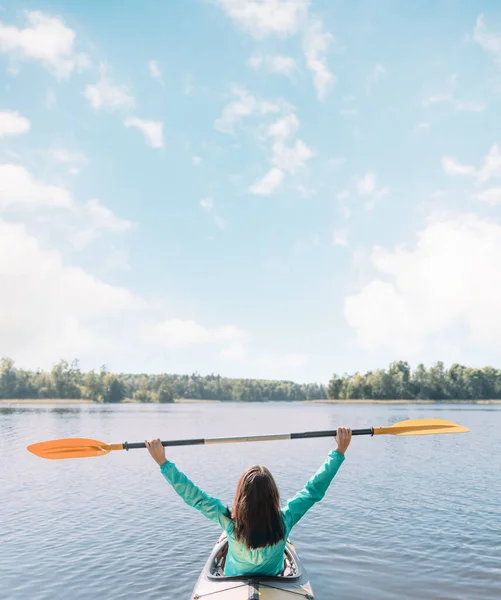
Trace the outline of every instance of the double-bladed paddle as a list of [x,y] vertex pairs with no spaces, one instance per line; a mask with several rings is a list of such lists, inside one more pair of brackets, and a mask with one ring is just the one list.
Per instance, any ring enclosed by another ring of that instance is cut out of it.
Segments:
[[[67,438],[32,444],[26,448],[32,453],[42,458],[52,459],[84,458],[104,455],[115,450],[128,450],[146,448],[145,442],[109,444],[96,440],[84,438]],[[356,429],[352,431],[352,435],[391,435],[402,436],[425,435],[468,432],[469,429],[454,422],[440,419],[418,419],[402,421],[386,427]],[[241,442],[251,442],[330,437],[336,436],[336,430],[326,430],[285,434],[260,435],[236,437],[205,438],[161,441],[164,447]]]

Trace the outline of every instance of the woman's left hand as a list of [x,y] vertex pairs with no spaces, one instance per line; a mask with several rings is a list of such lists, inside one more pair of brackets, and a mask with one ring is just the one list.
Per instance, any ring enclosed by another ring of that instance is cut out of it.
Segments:
[[156,461],[159,466],[163,466],[161,465],[168,461],[167,460],[165,454],[165,450],[159,438],[149,441],[145,441],[146,446],[152,458]]

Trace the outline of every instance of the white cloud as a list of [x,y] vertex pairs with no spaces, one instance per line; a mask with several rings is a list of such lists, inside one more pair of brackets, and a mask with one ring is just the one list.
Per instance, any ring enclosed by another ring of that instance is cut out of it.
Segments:
[[226,222],[223,218],[219,216],[215,216],[214,218],[214,222],[217,227],[222,230],[224,230],[226,227]]
[[501,177],[501,152],[497,144],[493,144],[484,159],[482,165],[478,169],[470,165],[463,165],[452,157],[442,157],[442,166],[445,172],[449,175],[460,175],[475,176],[479,182],[483,183],[487,182],[492,178]]
[[368,197],[365,203],[365,208],[369,210],[373,209],[376,204],[377,200],[385,196],[389,193],[389,188],[385,187],[377,188],[376,175],[372,172],[368,172],[357,182],[357,190],[359,195]]
[[325,99],[332,86],[336,81],[336,77],[329,70],[326,57],[327,51],[333,40],[332,34],[323,31],[323,22],[317,19],[309,22],[304,33],[303,43],[303,47],[305,54],[308,68],[312,71],[314,85],[316,90],[318,99],[321,101]]
[[270,124],[266,130],[265,137],[273,139],[271,147],[271,160],[272,168],[265,174],[263,178],[250,187],[250,193],[261,195],[269,195],[275,192],[283,182],[285,171],[293,175],[298,169],[306,166],[306,162],[314,156],[315,152],[301,140],[296,140],[291,146],[285,145],[285,140],[289,138],[295,134],[299,126],[299,122],[295,114],[289,113],[284,117]]
[[378,200],[388,195],[389,191],[389,187],[382,187],[384,188],[380,188],[365,202],[365,206],[366,210],[372,210],[376,205]]
[[363,196],[372,194],[376,189],[376,178],[374,173],[368,172],[358,181],[357,186],[358,193]]
[[163,83],[162,74],[159,67],[157,62],[154,60],[150,60],[148,63],[148,68],[149,72],[152,77],[153,78],[161,83]]
[[50,16],[38,11],[26,11],[25,16],[27,23],[26,27],[20,28],[0,23],[0,52],[8,55],[11,59],[20,61],[29,59],[39,61],[47,70],[60,79],[69,77],[73,71],[78,71],[88,68],[90,64],[89,57],[84,53],[75,52],[75,32],[66,26],[63,20],[59,17]]
[[291,113],[283,118],[276,121],[269,126],[267,132],[268,136],[284,140],[288,138],[294,134],[297,130],[299,126],[299,122],[295,114]]
[[84,211],[89,218],[92,226],[96,229],[103,231],[116,232],[128,231],[133,226],[132,222],[127,220],[116,217],[113,212],[101,204],[99,200],[93,199],[86,202],[83,208]]
[[214,126],[216,129],[224,133],[233,133],[235,127],[243,118],[258,114],[261,115],[279,112],[280,108],[278,105],[265,101],[256,98],[250,94],[244,88],[235,87],[232,91],[232,95],[238,98],[225,106],[221,117],[215,121]]
[[70,194],[65,188],[45,183],[36,179],[22,166],[10,164],[0,165],[0,208],[46,207],[53,208],[70,208],[75,204]]
[[[110,346],[123,329],[125,315],[143,307],[145,303],[125,289],[104,283],[80,268],[66,265],[58,252],[41,248],[37,239],[28,234],[24,226],[4,223],[0,219],[0,288],[5,292],[0,295],[0,356],[13,356],[24,365],[34,367],[50,367],[51,363],[65,356],[91,357],[94,362],[96,353],[101,353],[100,358],[104,359],[103,348]],[[108,331],[115,324],[115,330],[112,335],[107,336]]]
[[249,190],[252,194],[259,195],[271,195],[279,188],[283,181],[284,177],[284,172],[276,167],[272,167],[261,179],[249,188]]
[[149,145],[153,148],[163,148],[164,143],[163,138],[163,124],[161,121],[145,120],[134,117],[129,117],[124,122],[125,127],[132,127],[136,128],[143,133],[147,143]]
[[[307,13],[312,0],[212,0],[212,2],[220,6],[234,22],[257,39],[273,35],[284,37],[295,34],[301,31],[303,38],[303,48],[308,69],[312,72],[314,86],[319,100],[324,100],[332,86],[336,81],[336,77],[329,69],[326,56],[328,50],[333,40],[333,36],[324,30],[323,22],[318,18],[310,19]],[[291,77],[297,68],[292,58],[280,56],[267,56],[255,55],[249,59],[249,65],[256,69],[264,66],[273,72],[279,72]]]
[[479,193],[475,195],[476,198],[493,206],[501,204],[501,188],[490,188]]
[[258,39],[271,35],[285,36],[296,33],[302,23],[306,17],[310,0],[212,0],[215,4],[219,5],[234,22],[253,36]]
[[292,57],[279,55],[265,55],[257,54],[249,58],[248,63],[253,69],[258,70],[262,68],[266,69],[268,72],[283,75],[293,80],[295,74],[298,70],[298,66],[296,62]]
[[170,319],[157,324],[152,329],[149,341],[160,344],[168,348],[185,348],[203,344],[226,343],[232,343],[241,342],[245,337],[245,333],[241,330],[234,326],[230,325],[212,328],[203,326],[192,320]]
[[347,238],[348,234],[348,230],[346,229],[339,229],[334,231],[333,235],[332,244],[335,245],[348,247],[348,240]]
[[23,166],[5,164],[0,166],[0,210],[9,211],[18,215],[22,215],[25,220],[29,221],[31,226],[39,226],[41,222],[31,219],[35,213],[42,215],[42,211],[47,210],[51,211],[49,216],[45,215],[41,216],[43,225],[43,238],[48,240],[61,235],[70,242],[74,248],[82,249],[103,233],[115,233],[128,230],[133,226],[131,222],[117,217],[97,200],[90,200],[82,205],[77,204],[68,190],[63,187],[49,184],[33,177]]
[[135,101],[133,97],[129,92],[127,86],[115,84],[112,80],[107,77],[104,67],[101,67],[101,72],[100,79],[95,85],[87,85],[83,94],[95,110],[104,109],[109,111],[124,110],[135,108]]
[[195,156],[193,156],[192,159],[192,163],[194,166],[198,166],[200,165],[202,160],[201,157]]
[[472,214],[432,217],[425,228],[420,232],[414,250],[397,248],[392,251],[377,247],[373,249],[371,261],[380,276],[365,285],[357,294],[347,297],[345,301],[345,314],[348,324],[354,328],[359,344],[364,348],[378,350],[385,348],[400,355],[416,355],[444,336],[452,339],[453,331],[465,331],[461,344],[477,343],[482,346],[498,349],[501,332],[501,314],[499,310],[499,298],[501,294],[501,226],[497,221],[484,219]]
[[92,199],[87,201],[83,206],[79,206],[73,214],[67,215],[66,219],[60,221],[60,228],[70,241],[73,248],[80,250],[84,249],[93,241],[102,236],[103,233],[118,233],[130,230],[133,226],[132,222],[118,217],[109,209],[104,206],[96,199]]
[[497,144],[493,144],[484,160],[483,164],[477,173],[478,180],[481,182],[488,182],[492,177],[501,177],[501,153]]
[[296,140],[295,144],[291,147],[286,146],[281,140],[274,142],[272,149],[273,152],[272,161],[275,166],[282,171],[286,171],[292,174],[298,169],[305,166],[306,162],[314,156],[314,151],[310,148],[301,140]]
[[0,111],[0,137],[17,135],[25,133],[30,130],[30,121],[18,112],[10,111]]
[[442,166],[446,174],[451,175],[474,175],[476,171],[475,167],[468,165],[463,165],[458,162],[455,158],[451,157],[442,157]]
[[473,40],[478,44],[498,62],[501,62],[501,35],[488,32],[486,29],[485,20],[482,13],[477,19],[473,35]]
[[201,207],[205,209],[206,210],[211,210],[213,207],[213,200],[211,197],[208,197],[201,199],[200,203]]

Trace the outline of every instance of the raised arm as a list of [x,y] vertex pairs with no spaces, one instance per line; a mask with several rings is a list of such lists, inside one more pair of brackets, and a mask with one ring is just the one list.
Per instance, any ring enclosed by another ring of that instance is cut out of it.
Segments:
[[349,429],[339,428],[337,435],[338,449],[330,452],[323,464],[313,477],[308,481],[304,488],[291,499],[282,510],[286,527],[286,531],[287,535],[293,527],[315,503],[321,500],[324,496],[331,482],[339,469],[345,458],[344,453],[350,442],[351,438],[351,432]]
[[184,501],[188,505],[200,511],[205,517],[216,522],[225,530],[230,523],[230,519],[227,515],[227,510],[220,499],[213,497],[209,495],[198,487],[183,473],[179,470],[173,462],[168,461],[165,457],[165,450],[161,444],[160,440],[154,440],[151,442],[146,442],[147,447],[155,461],[159,464],[161,472],[165,478],[172,486],[176,492]]

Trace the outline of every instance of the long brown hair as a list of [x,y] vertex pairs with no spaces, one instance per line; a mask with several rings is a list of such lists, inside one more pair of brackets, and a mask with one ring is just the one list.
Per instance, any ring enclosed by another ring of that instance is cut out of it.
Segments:
[[231,515],[234,523],[234,533],[237,540],[244,543],[248,548],[257,548],[274,545],[284,538],[285,532],[281,513],[279,492],[273,477],[266,467],[255,465],[243,472],[238,482],[235,494],[232,513]]

